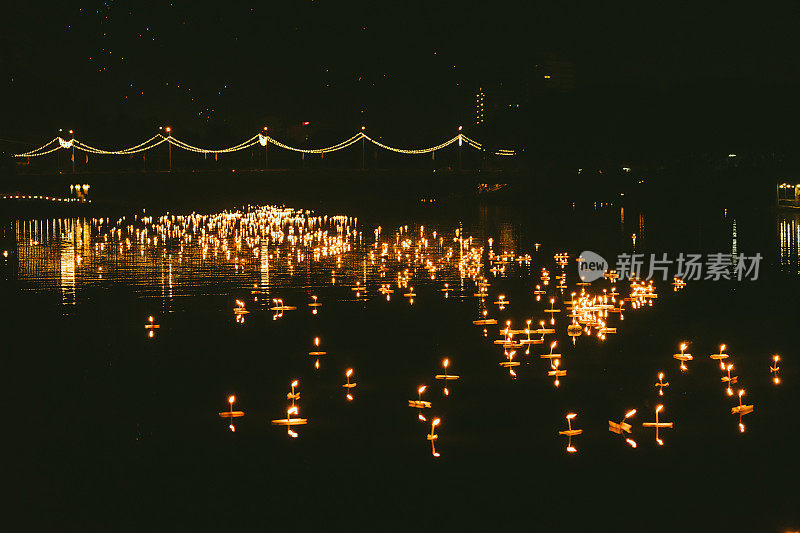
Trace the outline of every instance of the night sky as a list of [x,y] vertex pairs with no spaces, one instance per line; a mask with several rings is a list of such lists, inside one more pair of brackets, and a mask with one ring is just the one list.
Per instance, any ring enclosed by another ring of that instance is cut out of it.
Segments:
[[[5,9],[0,44],[2,114],[0,139],[33,143],[50,139],[59,128],[74,128],[85,141],[100,146],[134,142],[148,137],[160,125],[170,124],[178,137],[208,140],[216,145],[247,138],[267,124],[277,137],[291,138],[294,127],[309,120],[314,141],[343,140],[365,123],[370,132],[401,145],[420,145],[452,136],[458,123],[478,138],[491,138],[536,152],[562,151],[755,150],[782,149],[796,144],[800,69],[796,32],[800,20],[796,4],[699,7],[691,3],[658,6],[636,3],[553,6],[554,2],[523,3],[339,2],[143,2],[108,0],[104,2],[17,2]],[[477,87],[486,87],[490,97],[517,107],[479,130],[475,129],[474,106]],[[24,145],[3,143],[3,149]]]

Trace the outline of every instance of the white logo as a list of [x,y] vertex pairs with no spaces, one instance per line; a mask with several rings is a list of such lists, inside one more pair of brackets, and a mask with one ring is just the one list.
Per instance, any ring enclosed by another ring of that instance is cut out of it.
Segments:
[[591,251],[583,251],[578,258],[578,273],[582,282],[591,282],[603,277],[608,268],[608,263],[603,257],[596,253]]

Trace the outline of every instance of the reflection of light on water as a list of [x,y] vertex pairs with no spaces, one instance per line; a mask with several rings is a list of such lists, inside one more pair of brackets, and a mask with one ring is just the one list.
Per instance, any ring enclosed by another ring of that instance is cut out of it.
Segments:
[[81,239],[77,224],[69,220],[67,231],[62,236],[60,259],[60,284],[62,296],[62,302],[65,304],[75,304],[76,288],[76,267],[77,255],[76,250]]
[[780,264],[783,269],[791,269],[800,274],[800,224],[798,221],[798,214],[779,216],[779,250]]
[[737,223],[735,218],[732,223],[732,246],[731,250],[732,256],[732,261],[734,266],[737,264],[738,260],[737,256],[738,252],[737,239]]

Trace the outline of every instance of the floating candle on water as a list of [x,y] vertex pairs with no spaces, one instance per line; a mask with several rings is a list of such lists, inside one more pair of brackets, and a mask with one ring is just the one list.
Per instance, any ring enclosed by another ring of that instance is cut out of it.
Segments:
[[297,308],[294,306],[285,305],[282,299],[272,299],[275,305],[272,307],[270,307],[270,310],[275,311],[283,311],[294,310]]
[[[631,433],[632,426],[625,421],[636,414],[636,409],[632,409],[627,412],[624,416],[623,420],[618,423],[612,421],[608,421],[609,427],[609,431],[618,434],[622,435],[624,433]],[[637,444],[634,440],[630,438],[626,438],[626,443],[630,445],[631,447],[636,448]]]
[[544,338],[544,335],[549,334],[555,333],[555,329],[551,328],[546,328],[545,325],[545,321],[543,320],[539,322],[540,326],[540,328],[539,329],[534,331],[534,333],[541,334]]
[[684,352],[688,347],[688,343],[680,343],[680,354],[674,354],[673,357],[681,362],[680,367],[681,371],[685,371],[689,368],[684,363],[693,359],[692,355]]
[[231,395],[228,399],[229,406],[229,410],[218,413],[220,417],[230,419],[229,428],[231,432],[235,432],[235,427],[232,419],[245,416],[243,411],[233,411],[233,405],[236,400],[235,396]]
[[474,320],[472,324],[479,325],[488,325],[497,324],[497,320],[495,319],[490,319],[486,318],[488,314],[488,312],[485,308],[482,312],[483,319]]
[[659,389],[659,395],[663,397],[663,388],[669,386],[669,382],[665,382],[663,381],[664,375],[663,371],[658,374],[658,377],[659,381],[654,385]]
[[561,435],[565,435],[568,436],[568,441],[566,450],[571,453],[577,452],[576,448],[572,446],[572,437],[578,435],[582,434],[583,430],[581,429],[573,429],[571,425],[571,421],[578,415],[575,413],[570,413],[566,415],[566,419],[568,423],[568,430],[561,431],[557,432]]
[[312,308],[312,314],[317,314],[318,312],[318,308],[322,306],[322,304],[317,301],[318,297],[316,295],[312,295],[313,302],[312,302],[308,304],[307,305]]
[[427,436],[427,440],[431,442],[431,448],[433,457],[439,457],[440,455],[435,448],[435,442],[438,438],[438,436],[435,432],[435,428],[440,424],[440,418],[433,418],[431,426],[431,432]]
[[726,367],[723,360],[728,358],[730,356],[724,352],[727,346],[724,344],[720,344],[720,352],[716,354],[711,354],[710,357],[713,360],[718,360],[720,363],[720,368],[724,371]]
[[582,335],[583,329],[581,325],[576,322],[573,317],[573,322],[567,328],[567,332],[568,336],[572,337],[573,343],[575,343],[577,337]]
[[449,359],[445,358],[442,363],[445,373],[439,375],[435,375],[435,379],[439,380],[443,380],[445,382],[445,386],[443,390],[444,395],[449,395],[449,390],[446,385],[447,380],[458,380],[460,376],[456,375],[450,375],[446,372],[449,365]]
[[773,383],[776,385],[780,384],[781,381],[778,373],[780,369],[778,364],[780,360],[780,356],[776,354],[773,356],[774,366],[770,365],[770,371],[773,376]]
[[552,359],[551,362],[551,369],[548,373],[548,376],[554,377],[554,386],[559,388],[560,382],[559,377],[563,377],[567,374],[567,370],[563,369],[559,369],[560,359]]
[[426,401],[422,401],[421,398],[422,393],[426,390],[426,386],[424,385],[418,388],[418,400],[408,400],[409,407],[418,409],[418,419],[421,421],[426,421],[426,419],[422,413],[422,409],[431,407],[431,403]]
[[733,391],[731,387],[732,384],[736,384],[738,380],[738,376],[731,376],[731,371],[734,365],[729,363],[725,368],[727,372],[726,376],[721,377],[721,381],[727,384],[726,392],[728,396],[733,396]]
[[450,288],[448,283],[444,283],[444,287],[441,289],[439,290],[442,291],[444,293],[444,297],[447,298],[449,297],[449,292],[453,290],[453,289]]
[[358,384],[354,382],[351,384],[350,379],[353,373],[353,369],[351,368],[346,370],[345,374],[347,382],[343,386],[346,390],[346,400],[351,401],[354,399],[352,393],[352,389]]
[[754,405],[747,405],[742,403],[742,398],[745,393],[744,389],[740,389],[738,392],[739,405],[731,408],[732,414],[739,414],[739,420],[738,424],[740,432],[745,432],[745,427],[742,421],[742,416],[754,412]]
[[160,328],[160,325],[154,323],[154,319],[153,315],[148,317],[148,322],[147,322],[144,327],[147,331],[149,339],[154,337],[154,330]]
[[673,422],[659,422],[659,414],[663,409],[664,405],[658,404],[655,409],[655,422],[645,423],[642,424],[642,427],[655,428],[655,436],[656,442],[660,445],[664,445],[663,441],[659,437],[659,429],[673,428]]
[[553,350],[557,344],[557,341],[553,341],[550,346],[550,352],[546,354],[541,354],[539,358],[557,359],[561,358],[561,354],[559,353],[553,353]]
[[549,313],[551,317],[550,322],[551,325],[555,324],[554,318],[554,314],[562,311],[560,310],[562,309],[556,309],[552,306],[554,306],[555,298],[551,298],[550,300],[551,308],[549,309],[545,309],[544,312]]
[[272,425],[287,426],[287,433],[291,438],[296,438],[300,435],[291,429],[292,426],[308,424],[308,420],[292,415],[299,415],[299,409],[295,402],[300,398],[300,394],[295,392],[295,390],[299,383],[297,379],[290,383],[291,388],[291,392],[287,393],[287,399],[291,399],[292,403],[287,409],[287,417],[284,419],[276,419],[271,421]]
[[498,300],[494,302],[494,304],[498,305],[500,310],[504,310],[505,308],[510,302],[506,300],[504,295],[498,295]]
[[745,389],[739,389],[738,393],[739,405],[731,408],[732,414],[747,414],[753,412],[755,406],[751,405],[747,405],[742,403],[742,398],[745,393]]
[[[309,352],[309,356],[315,357],[315,364],[314,362],[315,369],[319,369],[320,365],[319,361],[319,357],[327,354],[327,351],[322,351],[314,350]],[[318,348],[320,344],[320,338],[315,336],[314,343],[315,348]]]

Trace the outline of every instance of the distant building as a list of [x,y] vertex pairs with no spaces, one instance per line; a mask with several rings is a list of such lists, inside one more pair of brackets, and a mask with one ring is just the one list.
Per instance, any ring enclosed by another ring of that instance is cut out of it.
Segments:
[[520,87],[512,87],[499,81],[499,83],[489,84],[479,87],[475,93],[474,110],[474,124],[479,127],[494,128],[513,119],[517,116],[525,96]]
[[482,87],[479,87],[476,94],[475,105],[475,123],[478,127],[483,124],[485,119],[484,115],[485,107],[484,109],[485,101],[485,93]]

